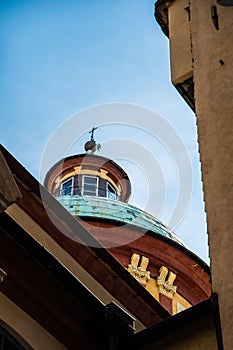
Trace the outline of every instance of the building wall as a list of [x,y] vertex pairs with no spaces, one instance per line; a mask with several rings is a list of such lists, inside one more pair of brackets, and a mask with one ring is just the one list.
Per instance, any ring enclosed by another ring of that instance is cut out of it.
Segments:
[[173,2],[172,2],[168,9],[169,33],[170,54],[171,68],[171,78],[174,85],[181,83],[192,76],[192,62],[191,51],[190,28],[188,4],[188,0],[178,0]]
[[145,338],[145,344],[137,344],[133,344],[133,349],[148,350],[160,349],[173,350],[185,350],[189,349],[196,350],[218,350],[217,340],[215,334],[215,327],[213,319],[211,316],[207,316],[200,319],[194,320],[181,325],[179,329],[169,329],[168,334],[155,335],[156,339],[147,342]]
[[[3,294],[1,292],[0,295],[1,320],[11,329],[13,329],[30,347],[24,345],[26,350],[28,348],[36,350],[46,349],[53,350],[65,350],[66,348],[60,343],[39,324],[29,316],[21,309]],[[21,340],[16,338],[19,342]]]
[[[213,292],[218,293],[224,349],[232,349],[233,343],[232,323],[233,313],[232,293],[233,285],[233,265],[232,261],[233,241],[232,229],[233,219],[233,169],[232,165],[233,159],[233,117],[233,6],[223,7],[214,0],[203,1],[199,0],[189,0],[189,24],[185,23],[184,11],[186,11],[183,0],[166,1],[158,0],[159,11],[163,11],[164,7],[168,7],[168,20],[165,20],[165,27],[167,24],[170,39],[172,80],[174,84],[187,73],[187,59],[191,54],[194,88],[195,106],[197,118],[198,132],[205,204],[207,215],[212,283]],[[190,43],[187,39],[187,30],[189,26]],[[181,93],[185,100],[185,93],[181,91]],[[189,50],[188,56],[183,56]]]
[[[194,88],[201,160],[205,203],[207,214],[209,239],[212,282],[213,291],[218,293],[224,346],[225,350],[232,349],[233,343],[232,323],[233,313],[232,293],[233,285],[233,264],[232,260],[233,242],[232,228],[233,222],[233,168],[232,164],[233,160],[233,46],[233,7],[224,7],[217,5],[215,1],[191,0],[191,30],[193,53],[194,77]],[[211,17],[211,6],[216,6],[219,29],[215,27]]]
[[[129,224],[118,226],[111,221],[103,220],[94,220],[94,218],[90,221],[86,220],[82,220],[82,224],[105,246],[109,249],[112,255],[131,273],[137,278],[140,283],[144,285],[149,292],[172,314],[181,311],[179,308],[187,308],[211,296],[210,277],[207,266],[199,259],[185,248],[176,243],[163,238],[155,235],[147,235],[144,231]],[[164,280],[168,279],[169,273],[173,273],[175,278],[172,284],[176,287],[176,293],[168,293],[162,288],[158,291],[157,279],[161,272],[160,270],[162,266],[169,270]],[[143,277],[145,275],[140,276],[140,269],[149,272],[149,279]],[[141,265],[142,257],[148,259],[143,268]],[[137,254],[139,260],[134,262],[132,260],[134,254]],[[133,268],[129,267],[133,264]]]

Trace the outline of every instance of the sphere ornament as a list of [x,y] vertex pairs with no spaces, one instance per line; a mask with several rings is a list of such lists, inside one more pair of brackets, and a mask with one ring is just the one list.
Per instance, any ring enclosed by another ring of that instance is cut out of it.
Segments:
[[92,141],[87,141],[85,144],[84,148],[87,153],[95,153],[97,149],[97,145],[96,142],[91,140]]

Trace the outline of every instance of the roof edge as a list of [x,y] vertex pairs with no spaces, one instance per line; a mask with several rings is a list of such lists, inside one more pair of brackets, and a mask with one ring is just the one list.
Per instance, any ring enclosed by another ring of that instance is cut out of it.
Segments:
[[176,0],[158,0],[157,2],[156,0],[154,14],[156,20],[160,26],[162,30],[167,37],[169,37],[168,17],[168,8],[171,3],[175,1]]

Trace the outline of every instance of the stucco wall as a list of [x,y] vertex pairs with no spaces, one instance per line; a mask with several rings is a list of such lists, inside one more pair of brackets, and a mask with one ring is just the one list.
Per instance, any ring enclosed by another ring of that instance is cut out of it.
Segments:
[[216,315],[212,307],[205,302],[193,311],[192,309],[187,310],[165,321],[159,325],[153,326],[135,335],[124,342],[123,341],[119,343],[119,349],[124,350],[128,349],[141,350],[155,350],[159,349],[174,350],[219,350],[223,348],[218,347],[218,340],[215,333],[215,317]]
[[[233,7],[224,7],[217,5],[215,1],[191,0],[191,28],[194,68],[194,87],[196,103],[196,110],[198,125],[198,136],[200,147],[205,204],[207,213],[213,291],[218,293],[224,346],[224,350],[231,350],[233,345],[232,321],[233,317],[232,291],[233,287],[233,236],[232,232],[233,214],[233,130]],[[218,16],[219,30],[216,29],[211,18],[211,8],[215,4]]]
[[191,53],[190,32],[190,28],[188,6],[188,0],[177,0],[172,2],[168,9],[169,33],[170,54],[171,66],[171,75],[173,84],[181,83],[192,76],[192,60]]
[[148,345],[143,346],[139,349],[144,350],[164,349],[169,350],[185,350],[189,349],[196,350],[218,350],[217,342],[215,334],[214,323],[212,318],[207,316],[207,317],[189,322],[181,327],[177,330],[173,331],[169,331],[169,336],[162,335],[161,337]]
[[233,244],[232,224],[233,220],[233,165],[233,117],[233,6],[224,7],[218,4],[216,0],[190,0],[190,43],[187,42],[187,37],[178,35],[183,26],[181,20],[184,15],[182,0],[163,2],[164,7],[168,6],[171,59],[172,81],[176,84],[176,73],[179,67],[186,71],[187,64],[182,57],[184,52],[189,49],[192,59],[195,101],[198,129],[198,136],[201,162],[205,204],[207,214],[212,282],[212,290],[218,294],[224,349],[231,350],[233,346],[233,334],[232,330],[233,308],[232,298],[233,280],[233,262],[232,258]]

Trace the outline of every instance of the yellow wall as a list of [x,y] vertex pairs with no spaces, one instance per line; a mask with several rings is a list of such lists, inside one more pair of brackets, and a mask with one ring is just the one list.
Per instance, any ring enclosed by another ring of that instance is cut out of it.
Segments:
[[[188,3],[184,0],[176,0],[168,4],[172,80],[175,85],[193,70],[194,92],[198,129],[198,136],[202,169],[202,173],[209,239],[212,282],[212,290],[218,294],[224,349],[233,350],[233,334],[232,330],[233,310],[232,296],[233,284],[233,237],[232,233],[233,221],[233,109],[233,6],[224,7],[218,4],[216,0],[190,0],[190,23],[185,19],[184,8]],[[213,5],[217,13],[218,26],[215,25],[212,17],[213,11]]]
[[191,54],[190,31],[190,27],[187,8],[188,6],[188,0],[177,0],[172,2],[168,9],[169,34],[171,69],[172,82],[175,84],[180,83],[192,76],[192,59]]
[[[233,350],[233,334],[232,330],[233,310],[232,294],[233,286],[233,237],[232,233],[233,221],[233,95],[233,7],[224,7],[217,5],[215,1],[192,0],[191,5],[192,40],[193,46],[194,74],[194,88],[198,126],[198,134],[202,166],[202,174],[204,185],[204,193],[207,216],[209,238],[212,285],[213,291],[218,293],[224,346],[224,350]],[[211,5],[216,5],[219,23],[219,31],[215,27],[211,18]]]
[[[191,304],[179,294],[177,293],[175,293],[173,298],[171,298],[172,300],[172,314],[175,314],[188,308],[191,307]],[[158,302],[159,300],[159,292],[156,281],[154,278],[150,278],[147,283],[146,285],[146,289],[151,293]]]

